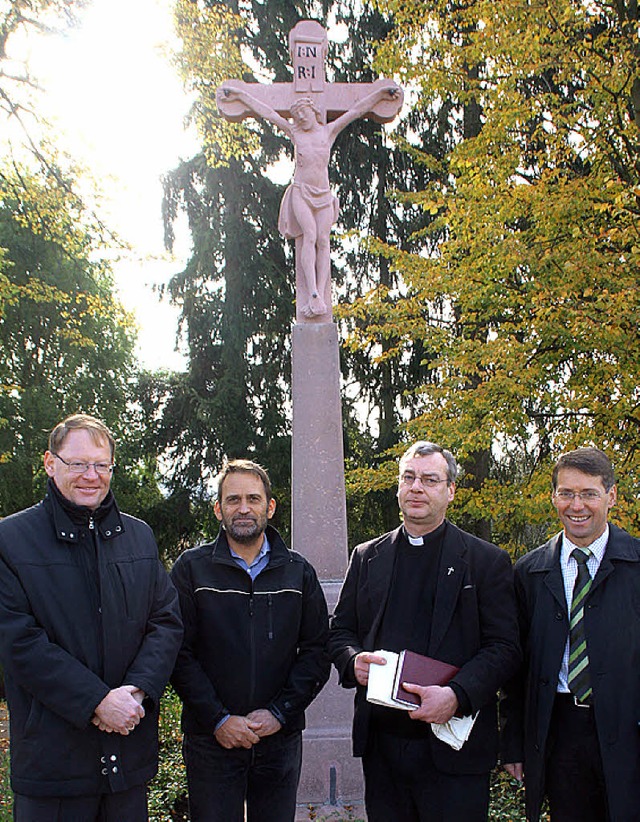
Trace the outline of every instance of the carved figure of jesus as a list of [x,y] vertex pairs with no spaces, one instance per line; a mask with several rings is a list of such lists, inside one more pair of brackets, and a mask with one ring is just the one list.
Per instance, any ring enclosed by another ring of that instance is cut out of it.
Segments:
[[292,123],[268,105],[252,96],[245,88],[238,88],[232,80],[222,85],[218,91],[227,101],[238,100],[255,115],[272,123],[288,136],[294,147],[295,168],[293,180],[286,190],[281,205],[278,226],[281,234],[287,239],[302,238],[300,263],[309,296],[308,302],[302,306],[302,313],[307,319],[327,314],[328,308],[324,299],[330,279],[330,234],[332,225],[337,221],[339,210],[338,200],[330,190],[328,168],[331,150],[337,136],[347,125],[366,114],[383,100],[393,100],[401,95],[400,87],[391,82],[374,90],[333,121],[325,124],[318,108],[310,97],[299,97],[291,107]]

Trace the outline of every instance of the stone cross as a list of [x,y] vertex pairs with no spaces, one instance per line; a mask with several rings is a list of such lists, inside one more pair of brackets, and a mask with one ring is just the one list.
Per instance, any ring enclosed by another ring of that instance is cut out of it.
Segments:
[[298,322],[331,322],[330,253],[330,231],[338,216],[339,203],[330,190],[328,170],[331,149],[339,132],[351,122],[361,117],[368,117],[380,123],[389,122],[398,114],[403,102],[403,91],[392,81],[382,79],[370,84],[327,83],[325,73],[325,60],[327,52],[327,32],[318,22],[306,20],[298,23],[290,32],[289,44],[293,62],[293,82],[268,85],[231,80],[218,88],[217,99],[219,111],[228,120],[238,122],[248,117],[263,117],[279,128],[293,141],[295,152],[295,169],[293,181],[286,191],[280,209],[279,230],[287,239],[296,239],[296,318]]

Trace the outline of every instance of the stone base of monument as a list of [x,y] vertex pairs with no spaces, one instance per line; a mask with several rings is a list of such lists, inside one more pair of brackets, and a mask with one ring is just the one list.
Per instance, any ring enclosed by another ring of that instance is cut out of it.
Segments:
[[[292,477],[292,546],[312,563],[322,584],[330,614],[334,609],[347,566],[347,536],[338,338],[336,324],[322,322],[313,324],[295,324],[292,335],[292,392],[293,396]],[[353,758],[351,751],[351,726],[353,714],[353,691],[340,688],[335,670],[329,682],[307,711],[307,728],[304,733],[302,776],[298,795],[299,819],[363,819],[363,780],[360,760]],[[310,805],[315,815],[309,813]]]
[[312,563],[320,580],[334,582],[343,580],[347,566],[347,534],[339,355],[337,326],[332,323],[295,324],[292,329],[292,391],[293,407],[292,432],[292,548],[302,554]]
[[363,782],[360,761],[353,758],[351,754],[351,740],[342,734],[342,729],[337,729],[334,737],[330,729],[322,728],[316,733],[316,728],[304,733],[304,747],[303,764],[298,799],[297,820],[352,819],[364,819]]
[[[297,820],[365,819],[363,798],[364,790],[361,761],[352,756],[351,730],[354,691],[341,688],[338,682],[337,673],[333,670],[329,681],[319,696],[306,711],[307,727],[303,735],[303,763],[298,798],[298,809]],[[330,612],[334,609],[341,583],[330,582],[323,585]]]

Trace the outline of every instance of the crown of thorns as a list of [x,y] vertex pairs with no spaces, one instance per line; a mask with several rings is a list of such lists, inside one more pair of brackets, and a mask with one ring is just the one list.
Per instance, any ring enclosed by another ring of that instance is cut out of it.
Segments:
[[319,123],[322,123],[322,115],[319,109],[311,98],[307,97],[303,97],[296,100],[292,105],[290,109],[292,115],[294,115],[303,108],[308,107],[313,111]]

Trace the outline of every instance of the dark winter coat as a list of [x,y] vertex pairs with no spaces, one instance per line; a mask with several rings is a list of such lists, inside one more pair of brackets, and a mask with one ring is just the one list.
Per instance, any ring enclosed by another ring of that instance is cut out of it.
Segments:
[[[100,519],[92,520],[88,510],[62,504],[57,489],[50,488],[43,502],[0,521],[0,649],[10,714],[11,776],[13,791],[28,796],[68,797],[121,791],[150,781],[157,769],[157,727],[158,703],[173,666],[183,633],[176,593],[159,559],[153,533],[144,522],[119,512],[111,493],[100,508]],[[127,683],[145,691],[145,716],[130,736],[101,732],[91,722],[95,709],[110,690]]]
[[[611,524],[609,538],[604,556],[585,602],[584,614],[593,691],[592,701],[602,760],[611,822],[640,822],[640,541]],[[566,600],[560,562],[561,533],[522,558],[515,565],[515,580],[525,664],[523,677],[511,684],[505,706],[507,720],[504,736],[503,762],[525,762],[527,819],[538,821],[544,793],[545,756],[559,673],[569,628]]]
[[[511,562],[506,552],[466,532],[447,522],[442,547],[428,652],[430,657],[461,667],[453,680],[467,696],[472,712],[480,712],[470,736],[459,752],[430,735],[433,761],[441,771],[453,773],[480,773],[489,771],[496,761],[498,749],[497,693],[501,685],[514,675],[520,663],[518,634]],[[353,671],[353,658],[359,651],[376,651],[376,638],[385,610],[393,573],[394,561],[401,528],[357,547],[354,551],[331,625],[330,652],[344,687],[356,687]],[[366,701],[366,688],[357,685],[353,729],[354,756],[363,756],[367,742],[372,705]]]

